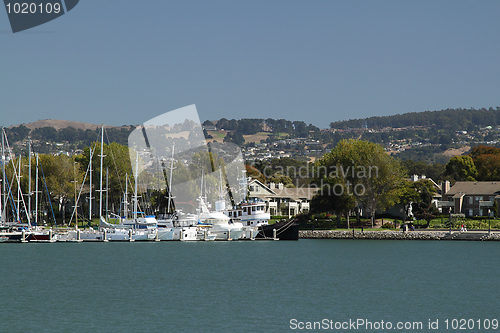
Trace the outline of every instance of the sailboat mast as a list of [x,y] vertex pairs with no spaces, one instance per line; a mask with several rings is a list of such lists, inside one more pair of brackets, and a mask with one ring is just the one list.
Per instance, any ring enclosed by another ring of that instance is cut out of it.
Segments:
[[1,218],[2,222],[6,223],[6,183],[5,162],[5,152],[4,131],[4,127],[2,127],[2,148],[1,146],[2,152],[2,177],[3,175],[2,182],[2,206],[3,210],[0,209],[1,213]]
[[128,173],[126,173],[125,182],[125,187],[124,204],[124,213],[125,219],[128,219]]
[[103,190],[102,186],[103,168],[103,160],[104,156],[103,151],[103,145],[104,141],[103,137],[104,133],[104,124],[102,124],[101,137],[101,152],[99,156],[100,156],[100,183],[99,181],[100,186],[99,193],[100,191],[99,204],[99,217],[102,217],[102,194]]
[[78,229],[78,212],[77,193],[77,188],[76,169],[76,165],[77,163],[74,157],[73,161],[74,171],[74,184],[75,188],[74,195],[74,201],[75,207],[74,205],[75,217],[75,228]]
[[90,156],[89,175],[89,182],[90,186],[89,193],[89,219],[91,222],[92,216],[92,168],[93,150],[91,145],[90,150]]
[[105,212],[106,222],[108,219],[108,185],[109,169],[107,166],[106,171],[106,187],[105,189],[106,193],[106,197]]
[[21,161],[22,157],[23,156],[19,155],[18,172],[18,182],[17,180],[18,185],[18,189],[17,206],[17,220],[19,224],[21,222],[20,217],[20,203],[22,199],[21,196],[22,195],[21,192],[20,182],[21,176]]
[[36,157],[36,171],[35,194],[35,224],[38,225],[38,184],[39,170],[38,172],[39,166],[39,156],[37,152]]
[[167,211],[170,211],[170,207],[172,195],[172,176],[173,170],[174,154],[175,144],[173,144],[172,149],[171,163],[170,168],[169,187],[168,186],[169,193],[167,209]]
[[135,221],[137,219],[138,203],[138,199],[137,195],[138,189],[138,152],[136,152],[136,165],[135,180],[134,199],[134,208],[133,217]]
[[28,163],[29,167],[28,190],[28,220],[32,219],[31,218],[32,211],[31,210],[31,197],[32,193],[31,188],[31,175],[32,177],[31,170],[31,139],[32,138],[28,137],[29,140],[28,145]]
[[203,183],[204,173],[204,169],[202,169],[202,172],[200,186],[200,198],[203,198]]

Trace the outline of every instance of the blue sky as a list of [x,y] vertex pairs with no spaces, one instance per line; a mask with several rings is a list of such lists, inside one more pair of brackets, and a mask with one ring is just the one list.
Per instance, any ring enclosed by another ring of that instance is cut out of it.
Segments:
[[23,32],[12,34],[5,9],[0,10],[0,125],[6,126],[46,119],[60,119],[112,125],[139,124],[168,111],[196,103],[201,120],[225,118],[281,118],[304,121],[326,129],[331,121],[449,108],[500,107],[500,1],[334,1],[306,0],[226,1],[82,0],[72,11],[55,20]]

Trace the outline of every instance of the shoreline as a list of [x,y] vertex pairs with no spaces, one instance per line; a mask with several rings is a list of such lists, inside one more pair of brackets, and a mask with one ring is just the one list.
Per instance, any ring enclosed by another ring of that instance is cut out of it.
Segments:
[[320,230],[299,230],[299,239],[359,239],[382,240],[451,240],[474,241],[500,241],[500,232],[491,232],[491,233],[479,231],[466,232],[454,231],[450,234],[450,231],[408,231],[404,232],[400,231],[374,231],[370,230],[362,231],[354,231]]

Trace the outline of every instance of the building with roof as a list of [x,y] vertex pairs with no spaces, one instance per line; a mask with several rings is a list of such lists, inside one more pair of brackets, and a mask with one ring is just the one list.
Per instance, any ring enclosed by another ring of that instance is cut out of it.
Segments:
[[500,197],[500,182],[490,181],[484,181],[468,182],[464,181],[456,182],[450,189],[450,183],[446,180],[442,185],[442,201],[438,202],[444,214],[447,210],[451,213],[461,213],[468,217],[477,216],[493,216],[492,208],[495,202],[499,205]]
[[266,212],[270,213],[270,215],[292,216],[309,211],[311,199],[318,190],[318,188],[301,187],[295,188],[286,187],[281,183],[269,183],[267,186],[258,180],[254,179],[249,184],[249,198],[252,199],[262,200],[266,202]]

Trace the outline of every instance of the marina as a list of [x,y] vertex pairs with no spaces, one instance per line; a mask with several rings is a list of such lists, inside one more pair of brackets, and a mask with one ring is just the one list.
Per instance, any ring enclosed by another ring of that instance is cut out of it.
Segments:
[[[42,164],[36,155],[35,172],[36,176],[32,179],[32,161],[31,140],[28,144],[28,158],[12,157],[5,131],[2,129],[2,171],[0,241],[4,243],[67,242],[140,242],[178,241],[185,242],[208,241],[271,240],[298,240],[298,225],[293,221],[282,221],[270,226],[270,215],[266,210],[266,204],[259,200],[247,200],[248,180],[240,157],[239,148],[206,146],[201,142],[189,143],[199,150],[189,156],[181,155],[184,160],[180,165],[175,154],[175,139],[170,145],[162,144],[160,148],[148,147],[138,150],[129,149],[132,174],[125,172],[124,183],[118,185],[124,189],[123,196],[116,208],[110,210],[108,203],[109,191],[109,168],[104,169],[105,159],[112,159],[107,162],[116,165],[116,158],[111,150],[104,151],[105,126],[101,125],[100,144],[96,142],[88,150],[89,157],[85,172],[81,177],[80,186],[76,186],[76,168],[73,164],[74,186],[67,188],[73,192],[74,204],[69,222],[65,223],[65,213],[62,194],[56,199],[60,202],[59,211],[63,221],[58,226],[50,192],[47,188]],[[180,177],[173,171],[179,167],[192,169],[192,180],[186,183],[177,184]],[[46,209],[42,224],[40,218],[39,187],[45,188]],[[28,161],[28,183],[22,181],[22,163]],[[230,171],[234,176],[232,188],[227,175]],[[177,149],[178,154],[191,147],[190,145]],[[201,127],[194,125],[191,132],[201,131]],[[157,133],[150,128],[150,138],[154,138]],[[219,166],[213,163],[218,158],[217,151],[220,155]],[[143,133],[139,132],[136,136],[140,142]],[[129,197],[129,187],[133,187],[133,194]],[[48,226],[46,220],[50,217],[53,222]],[[89,210],[84,216],[83,205]],[[205,161],[199,170],[200,159]],[[77,219],[85,223],[79,227]],[[117,180],[124,175],[117,173]],[[131,142],[134,147],[141,143]],[[7,177],[6,166],[11,174]],[[235,200],[236,195],[240,198],[237,204]],[[151,195],[152,191],[156,196],[155,200]],[[31,202],[34,195],[35,203]],[[35,186],[33,191],[32,180]]]

